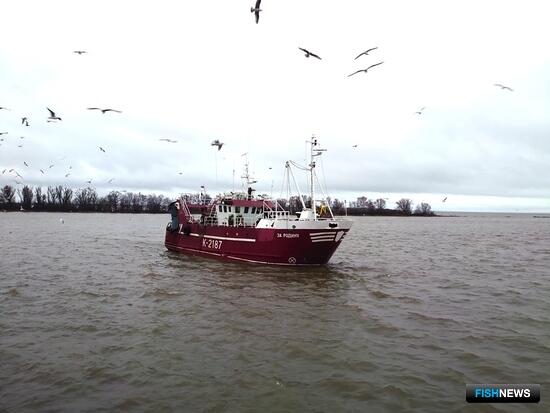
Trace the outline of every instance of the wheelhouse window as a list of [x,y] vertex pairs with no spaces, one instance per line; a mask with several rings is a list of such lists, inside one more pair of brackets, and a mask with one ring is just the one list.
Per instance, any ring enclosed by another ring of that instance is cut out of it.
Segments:
[[249,211],[249,207],[244,207],[244,212],[246,215]]
[[227,212],[227,206],[224,205],[223,208],[223,212]]
[[222,212],[222,207],[223,206],[219,205],[219,212]]
[[238,206],[235,207],[235,212],[238,213],[240,213],[240,207]]
[[255,214],[256,210],[256,207],[253,206],[251,209],[251,213],[254,214]]

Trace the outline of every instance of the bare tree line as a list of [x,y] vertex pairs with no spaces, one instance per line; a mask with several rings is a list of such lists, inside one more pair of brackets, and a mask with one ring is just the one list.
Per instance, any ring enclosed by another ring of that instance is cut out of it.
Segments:
[[9,210],[18,210],[22,209],[27,211],[90,212],[135,213],[157,213],[166,212],[171,199],[162,195],[135,193],[124,191],[112,191],[104,196],[99,196],[94,188],[88,187],[75,190],[60,185],[56,186],[48,186],[45,191],[40,187],[34,188],[26,185],[17,190],[7,184],[0,190],[0,209]]
[[[60,185],[47,187],[44,192],[42,187],[33,187],[26,185],[19,189],[6,184],[0,191],[0,209],[11,210],[41,211],[135,213],[162,213],[167,212],[168,206],[173,200],[163,195],[135,193],[124,191],[112,191],[104,196],[99,196],[93,187],[74,189]],[[418,204],[414,210],[412,200],[403,198],[396,202],[395,209],[386,208],[386,198],[370,199],[366,197],[360,197],[348,204],[338,199],[328,199],[328,204],[335,215],[393,215],[408,216],[412,215],[427,216],[434,215],[429,204],[425,203]],[[278,204],[293,214],[302,210],[304,204],[310,208],[311,202],[308,196],[303,196],[301,201],[298,196],[291,196],[288,200],[283,198],[277,200]],[[200,202],[208,204],[213,198],[207,194],[183,194],[181,197],[192,203]]]

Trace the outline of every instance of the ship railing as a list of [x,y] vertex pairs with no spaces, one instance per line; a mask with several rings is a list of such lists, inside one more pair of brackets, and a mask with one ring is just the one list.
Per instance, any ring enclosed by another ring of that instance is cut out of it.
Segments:
[[[263,203],[264,218],[277,219],[288,219],[290,215],[290,212],[286,210],[275,200],[275,201],[270,201],[269,203],[265,201]],[[275,208],[273,208],[273,202],[275,203]]]
[[220,221],[217,216],[213,215],[208,216],[202,216],[201,221],[202,225],[209,226],[220,226],[241,227],[245,227],[252,228],[256,227],[259,217],[250,218],[246,217],[242,217],[237,216],[233,218],[230,226],[230,223],[226,221]]

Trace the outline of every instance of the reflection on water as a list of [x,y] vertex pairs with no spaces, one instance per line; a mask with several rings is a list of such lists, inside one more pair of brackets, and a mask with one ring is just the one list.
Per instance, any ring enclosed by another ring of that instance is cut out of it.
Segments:
[[[494,215],[439,218],[357,217],[354,226],[328,266],[314,268],[261,266],[191,257],[165,251],[163,240],[166,217],[155,215],[0,213],[0,275],[0,389],[0,410],[15,411],[373,411],[459,412],[469,410],[464,400],[465,383],[550,383],[550,221],[523,215]],[[476,406],[476,411],[541,411],[547,408],[544,398],[538,406],[516,405]]]

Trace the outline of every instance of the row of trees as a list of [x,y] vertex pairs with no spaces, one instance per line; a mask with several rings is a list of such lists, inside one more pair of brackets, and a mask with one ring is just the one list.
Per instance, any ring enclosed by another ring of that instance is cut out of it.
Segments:
[[[357,202],[350,202],[348,207],[345,202],[336,198],[332,200],[330,197],[328,200],[328,204],[335,215],[404,215],[433,216],[434,214],[429,203],[419,203],[413,211],[413,201],[407,198],[403,198],[396,202],[395,210],[387,208],[386,199],[381,198],[375,199],[369,199],[365,197],[360,197]],[[301,211],[303,207],[302,202],[298,196],[292,196],[289,200],[283,199],[278,199],[279,204],[292,213]],[[310,198],[302,195],[304,204],[309,208],[311,204]]]
[[[0,208],[7,210],[19,210],[19,209],[39,211],[76,211],[85,212],[156,213],[166,212],[171,199],[162,195],[134,193],[123,191],[112,191],[104,196],[99,196],[94,188],[88,187],[75,190],[62,186],[48,186],[45,191],[40,187],[35,188],[25,185],[20,190],[6,184],[0,192]],[[425,203],[418,204],[413,212],[413,202],[409,199],[404,198],[396,202],[395,209],[386,208],[386,200],[381,198],[373,200],[362,197],[346,206],[345,202],[335,199],[328,199],[328,203],[335,215],[418,215],[427,216],[434,215],[429,204]],[[304,205],[310,208],[311,200],[305,195],[302,200],[297,196],[293,196],[288,199],[277,199],[279,205],[293,214],[302,210]],[[200,202],[208,204],[212,199],[209,195],[200,194],[182,195],[187,200],[194,203]]]
[[[166,212],[171,199],[161,195],[147,195],[123,191],[112,191],[105,196],[99,196],[94,188],[88,187],[75,190],[62,186],[48,186],[45,191],[40,187],[34,188],[26,185],[16,190],[11,186],[5,185],[0,192],[0,208],[7,210],[16,210],[20,209],[38,211],[53,211],[108,212],[137,213],[145,212],[152,213]],[[16,202],[16,194],[20,201]]]

